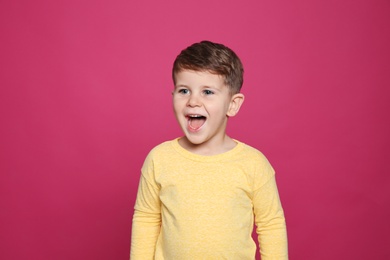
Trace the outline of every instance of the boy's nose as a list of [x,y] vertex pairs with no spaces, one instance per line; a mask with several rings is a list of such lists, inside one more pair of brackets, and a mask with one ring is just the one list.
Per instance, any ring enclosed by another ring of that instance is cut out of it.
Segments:
[[200,106],[200,100],[198,96],[196,95],[190,95],[187,105],[191,107]]

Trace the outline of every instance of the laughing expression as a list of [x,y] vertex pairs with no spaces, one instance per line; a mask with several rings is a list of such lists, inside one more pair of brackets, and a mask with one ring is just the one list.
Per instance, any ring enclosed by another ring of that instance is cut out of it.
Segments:
[[234,95],[230,94],[229,88],[225,85],[222,77],[218,75],[203,71],[202,72],[189,70],[184,70],[175,74],[175,88],[173,92],[173,105],[176,118],[185,135],[185,141],[193,145],[214,147],[223,145],[225,138],[225,131],[228,117],[234,115],[239,110],[231,112],[234,107]]

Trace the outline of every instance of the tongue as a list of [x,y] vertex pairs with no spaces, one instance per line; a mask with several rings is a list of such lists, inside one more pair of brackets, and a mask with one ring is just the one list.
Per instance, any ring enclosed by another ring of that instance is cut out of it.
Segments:
[[189,120],[189,124],[192,129],[199,129],[205,122],[205,118],[203,117],[199,117],[201,118],[192,118]]

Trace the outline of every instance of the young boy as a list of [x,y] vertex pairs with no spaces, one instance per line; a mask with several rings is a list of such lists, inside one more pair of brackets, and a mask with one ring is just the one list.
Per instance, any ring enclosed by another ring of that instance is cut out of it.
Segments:
[[255,223],[262,259],[287,259],[287,240],[284,214],[279,198],[273,169],[265,157],[257,150],[226,135],[225,130],[229,118],[237,114],[244,100],[244,96],[240,91],[243,81],[243,68],[241,62],[235,53],[224,45],[205,41],[194,44],[181,52],[175,60],[172,73],[174,82],[173,101],[174,112],[177,120],[184,133],[183,137],[160,144],[149,153],[143,165],[133,219],[130,260],[165,259],[171,260],[232,259],[242,260],[255,258],[256,246],[252,238],[253,223]]

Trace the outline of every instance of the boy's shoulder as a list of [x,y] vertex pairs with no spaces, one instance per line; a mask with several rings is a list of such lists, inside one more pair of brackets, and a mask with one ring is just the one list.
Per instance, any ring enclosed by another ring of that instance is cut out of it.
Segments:
[[177,140],[175,139],[171,140],[165,141],[153,147],[149,152],[147,157],[150,158],[163,157],[167,155],[172,153],[175,149],[174,148],[174,142]]
[[174,143],[176,139],[171,140],[165,141],[155,146],[151,149],[150,153],[158,153],[165,152],[172,149],[173,147],[173,143]]
[[245,156],[242,156],[248,160],[250,160],[263,161],[268,163],[268,160],[264,154],[258,149],[252,146],[242,142],[235,140],[238,144],[242,146],[242,154]]
[[240,164],[241,164],[250,178],[252,183],[254,183],[254,188],[260,187],[275,175],[275,171],[271,164],[263,153],[257,149],[249,145],[243,143],[244,150],[242,153]]

